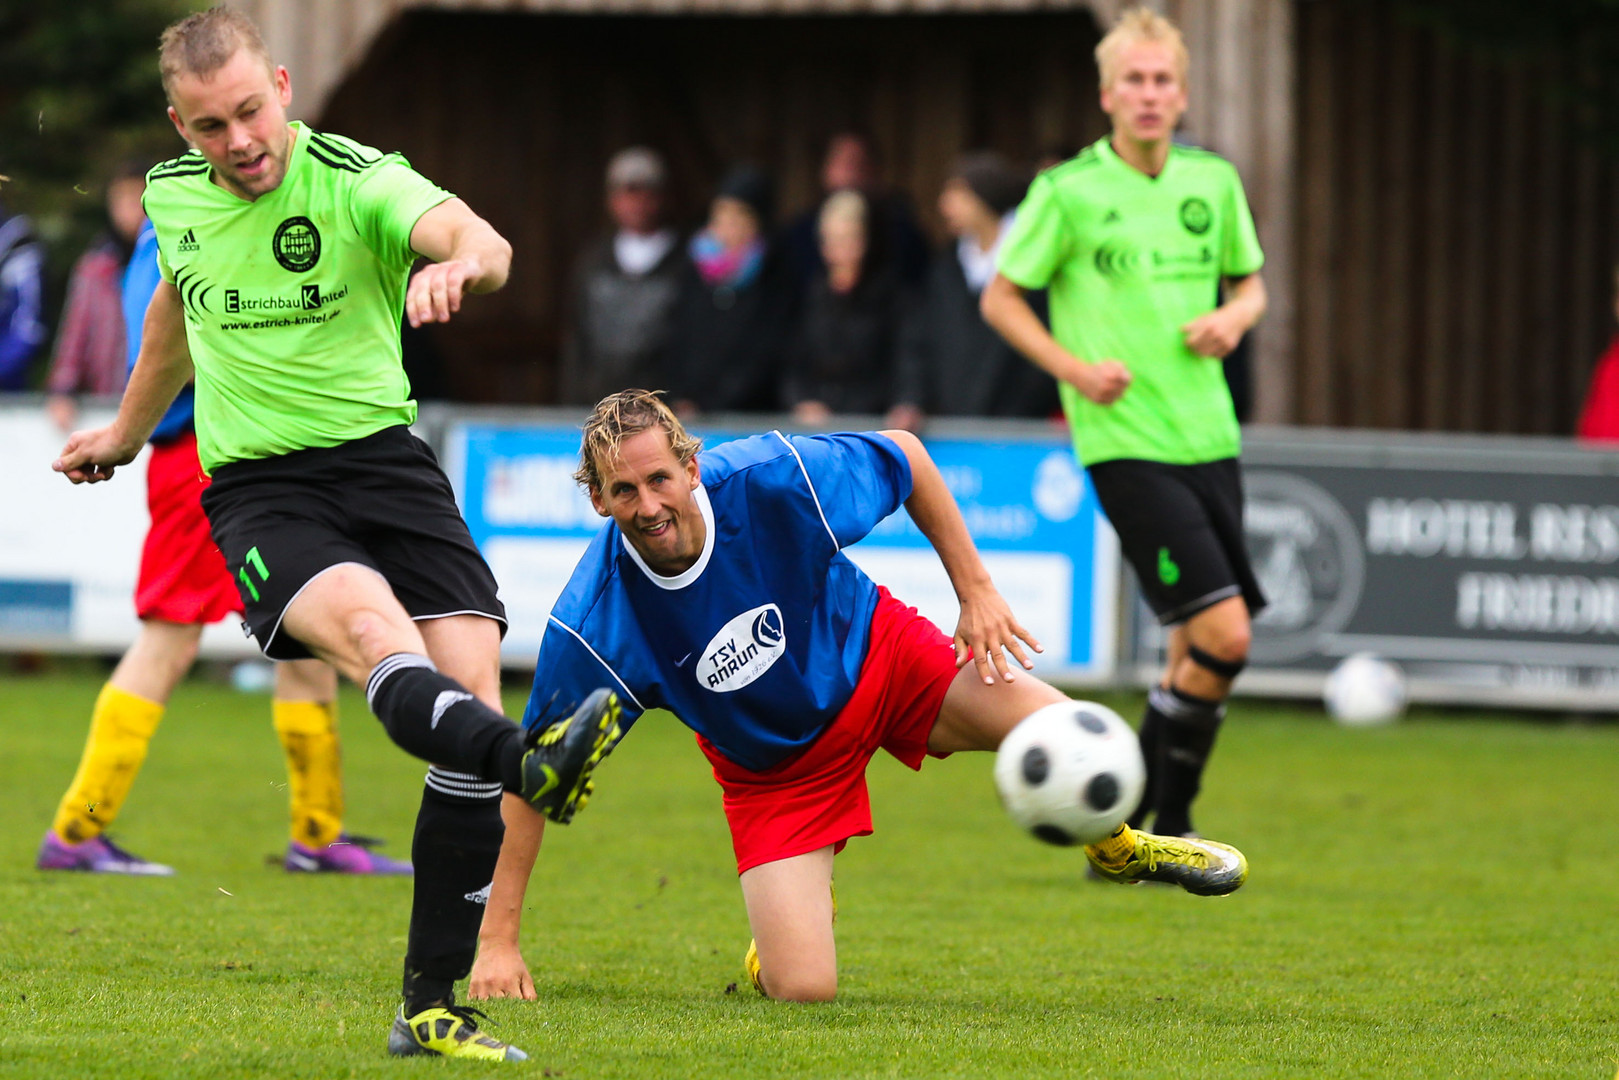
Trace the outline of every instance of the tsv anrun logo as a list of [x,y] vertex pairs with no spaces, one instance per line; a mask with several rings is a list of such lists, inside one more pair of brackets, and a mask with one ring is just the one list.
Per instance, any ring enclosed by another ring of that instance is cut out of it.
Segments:
[[705,648],[694,672],[699,684],[716,693],[727,693],[743,688],[757,679],[777,661],[785,650],[785,637],[781,612],[776,604],[767,604],[736,615],[718,632]]

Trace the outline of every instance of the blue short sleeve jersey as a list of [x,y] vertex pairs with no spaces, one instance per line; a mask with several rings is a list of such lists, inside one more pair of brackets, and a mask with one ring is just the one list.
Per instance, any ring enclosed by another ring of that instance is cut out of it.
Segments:
[[743,767],[762,772],[801,751],[824,731],[853,694],[868,647],[877,586],[842,553],[909,498],[912,480],[908,459],[893,441],[878,433],[792,436],[774,432],[720,445],[699,455],[701,486],[693,493],[706,527],[705,547],[694,566],[674,578],[654,574],[611,522],[595,537],[553,609],[540,649],[535,683],[522,721],[527,728],[565,718],[593,689],[605,685],[618,691],[628,724],[652,707],[667,709]]
[[[128,352],[127,363],[129,372],[133,370],[139,355],[146,311],[161,279],[157,233],[149,220],[142,225],[123,277],[121,288]],[[192,429],[194,388],[189,382],[180,392],[158,423],[150,437],[153,442],[165,442]]]

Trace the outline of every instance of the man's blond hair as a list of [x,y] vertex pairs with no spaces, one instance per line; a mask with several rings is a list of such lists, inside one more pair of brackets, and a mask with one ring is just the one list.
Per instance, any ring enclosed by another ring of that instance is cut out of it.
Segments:
[[658,429],[665,433],[671,449],[682,466],[690,462],[701,449],[701,441],[688,433],[680,421],[662,400],[659,391],[628,389],[610,395],[599,401],[584,425],[580,453],[580,464],[574,475],[575,481],[592,493],[600,493],[602,485],[601,463],[618,455],[624,442],[644,431]]
[[1101,40],[1094,51],[1102,89],[1109,89],[1117,75],[1122,51],[1129,46],[1144,42],[1150,42],[1168,45],[1172,51],[1173,61],[1182,85],[1185,86],[1189,65],[1189,54],[1181,33],[1170,20],[1145,7],[1137,7],[1124,12],[1115,25]]
[[160,78],[172,105],[174,80],[183,75],[206,78],[230,62],[239,50],[246,49],[262,60],[267,70],[274,72],[274,68],[257,26],[248,16],[222,4],[185,17],[168,26],[161,35],[159,50]]

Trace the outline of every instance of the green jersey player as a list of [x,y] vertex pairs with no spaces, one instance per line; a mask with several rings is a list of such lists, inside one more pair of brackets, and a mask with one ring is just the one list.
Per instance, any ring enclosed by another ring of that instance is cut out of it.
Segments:
[[[1130,824],[1140,828],[1152,814],[1158,834],[1192,835],[1191,810],[1233,680],[1247,661],[1251,618],[1266,602],[1243,546],[1239,427],[1220,362],[1264,313],[1262,255],[1240,181],[1231,165],[1210,153],[1173,144],[1172,136],[1186,105],[1186,49],[1175,26],[1147,9],[1128,11],[1097,48],[1102,106],[1112,120],[1112,134],[1036,178],[1002,249],[997,274],[982,296],[982,314],[1012,345],[1057,378],[1076,449],[1151,606],[1170,631],[1167,671],[1151,694],[1139,735],[1149,772],[1146,794]],[[1052,328],[1048,333],[1022,297],[1029,289],[1048,289]]]
[[[463,202],[414,172],[402,158],[286,121],[291,92],[287,69],[272,64],[252,21],[222,6],[181,19],[163,33],[160,61],[172,122],[193,150],[151,171],[145,205],[158,237],[162,277],[146,315],[140,354],[116,420],[106,428],[74,433],[54,467],[76,483],[104,480],[134,457],[172,398],[194,374],[199,459],[213,478],[202,503],[259,645],[273,659],[318,656],[367,689],[368,701],[397,744],[431,763],[414,837],[415,893],[405,961],[404,1003],[389,1035],[391,1052],[520,1061],[523,1053],[478,1031],[473,1011],[455,1005],[452,984],[469,973],[507,814],[532,845],[543,823],[533,809],[565,822],[582,802],[593,767],[616,741],[617,700],[598,692],[573,715],[526,742],[499,710],[499,640],[506,621],[493,577],[473,543],[434,455],[407,429],[416,413],[400,363],[400,314],[417,324],[451,319],[466,293],[489,293],[507,280],[511,247]],[[410,266],[419,255],[431,261],[407,283]]]

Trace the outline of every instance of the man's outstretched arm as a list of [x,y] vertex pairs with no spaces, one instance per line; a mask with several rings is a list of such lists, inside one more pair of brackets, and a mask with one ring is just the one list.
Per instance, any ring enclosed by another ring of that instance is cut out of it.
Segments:
[[74,432],[52,467],[76,484],[111,479],[115,468],[134,459],[182,388],[193,379],[193,368],[185,331],[183,308],[178,290],[168,282],[159,283],[148,306],[142,330],[141,349],[114,422],[102,428]]
[[490,224],[473,212],[463,200],[454,197],[425,212],[412,229],[410,239],[411,249],[433,261],[412,276],[407,290],[405,314],[413,327],[429,322],[446,322],[459,310],[464,293],[490,293],[502,287],[508,278],[512,254],[511,246]]
[[905,503],[909,515],[939,555],[960,602],[961,613],[954,637],[958,667],[974,661],[985,683],[993,683],[997,674],[1005,681],[1013,681],[1016,675],[1007,657],[1008,651],[1026,669],[1033,667],[1018,639],[1028,643],[1038,653],[1042,647],[1018,621],[996,589],[982,561],[958,507],[934,461],[916,436],[904,430],[887,430],[880,433],[895,442],[906,455],[912,471],[912,493]]

